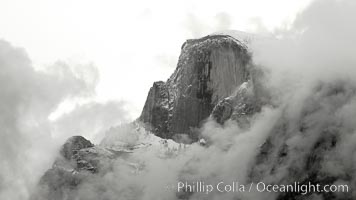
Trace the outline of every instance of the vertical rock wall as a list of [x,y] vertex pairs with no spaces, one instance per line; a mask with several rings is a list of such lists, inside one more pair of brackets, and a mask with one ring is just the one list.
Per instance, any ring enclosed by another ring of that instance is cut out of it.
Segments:
[[209,116],[217,103],[221,100],[231,95],[238,86],[249,79],[248,64],[250,60],[250,56],[245,45],[232,37],[224,35],[205,36],[201,39],[189,40],[183,44],[176,70],[166,82],[155,82],[148,95],[145,106],[139,119],[147,124],[156,135],[165,138],[178,138],[183,135],[187,134],[191,139],[195,140],[199,138],[194,130]]

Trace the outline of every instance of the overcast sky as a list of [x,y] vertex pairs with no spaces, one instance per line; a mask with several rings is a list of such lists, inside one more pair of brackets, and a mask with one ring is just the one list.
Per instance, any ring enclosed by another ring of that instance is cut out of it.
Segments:
[[[74,64],[87,63],[92,63],[97,67],[100,74],[100,80],[96,89],[97,95],[92,100],[102,102],[113,100],[121,100],[126,101],[132,118],[136,118],[140,113],[146,98],[149,89],[154,81],[166,80],[175,68],[182,44],[186,39],[200,37],[213,32],[229,29],[251,32],[270,32],[281,26],[288,26],[298,12],[306,6],[310,0],[221,0],[217,1],[195,0],[181,0],[177,1],[157,0],[146,1],[142,0],[119,1],[113,0],[0,0],[0,39],[4,39],[16,46],[25,48],[36,68],[43,68],[50,65],[59,60]],[[70,107],[71,101],[64,106],[62,106],[57,114]]]

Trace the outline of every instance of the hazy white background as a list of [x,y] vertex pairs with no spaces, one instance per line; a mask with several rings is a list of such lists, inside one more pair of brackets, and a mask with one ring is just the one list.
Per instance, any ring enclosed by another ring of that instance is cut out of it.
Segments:
[[124,101],[129,120],[139,116],[149,89],[153,81],[166,80],[174,69],[180,52],[180,48],[185,39],[200,37],[216,31],[231,29],[243,31],[265,33],[274,31],[278,27],[288,27],[293,20],[296,14],[308,4],[310,0],[273,0],[269,1],[259,0],[222,0],[218,1],[190,0],[171,1],[159,0],[146,1],[140,0],[121,1],[113,0],[31,0],[0,0],[0,39],[4,39],[13,45],[25,48],[32,62],[34,67],[38,69],[53,65],[56,61],[60,60],[72,65],[86,65],[90,63],[97,67],[100,75],[99,81],[96,88],[96,96],[92,96],[88,99],[67,100],[50,117],[55,119],[64,113],[72,110],[77,103],[87,102],[92,100],[103,103],[112,100],[119,100]]

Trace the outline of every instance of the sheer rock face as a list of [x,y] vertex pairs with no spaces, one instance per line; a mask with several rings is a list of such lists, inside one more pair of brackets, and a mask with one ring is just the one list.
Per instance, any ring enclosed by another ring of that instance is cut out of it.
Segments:
[[167,134],[168,132],[168,124],[167,122],[169,114],[169,105],[168,107],[169,99],[169,94],[167,86],[164,82],[160,81],[161,82],[155,82],[151,88],[148,95],[145,106],[144,106],[140,119],[146,123],[147,123],[153,126],[153,132],[160,133],[159,136],[164,137],[162,138],[167,138],[166,132]]
[[188,134],[192,140],[197,140],[198,136],[194,131],[211,113],[218,102],[227,97],[231,96],[238,86],[245,82],[249,79],[249,75],[248,64],[250,60],[250,56],[245,45],[232,37],[224,35],[215,35],[213,36],[207,36],[200,39],[188,40],[183,44],[176,70],[166,82],[155,82],[150,90],[144,107],[141,115],[139,119],[151,126],[152,131],[157,135],[164,138],[176,138],[181,134]]

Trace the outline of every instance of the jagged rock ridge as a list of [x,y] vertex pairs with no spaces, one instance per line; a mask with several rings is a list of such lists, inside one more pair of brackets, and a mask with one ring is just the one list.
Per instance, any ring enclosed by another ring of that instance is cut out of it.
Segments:
[[60,154],[53,164],[52,168],[48,170],[41,178],[37,192],[31,197],[32,200],[43,199],[49,200],[66,199],[74,199],[77,195],[77,186],[87,179],[89,174],[95,174],[99,172],[99,170],[103,171],[101,164],[105,163],[109,163],[108,160],[118,157],[123,152],[115,152],[98,146],[94,146],[90,141],[81,136],[73,136],[67,140],[60,150]]

